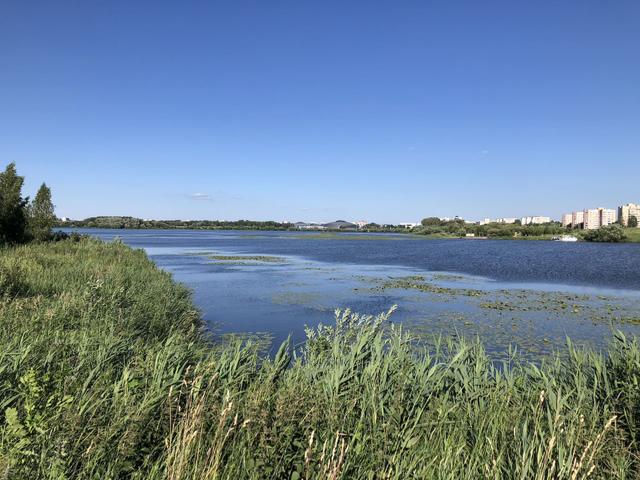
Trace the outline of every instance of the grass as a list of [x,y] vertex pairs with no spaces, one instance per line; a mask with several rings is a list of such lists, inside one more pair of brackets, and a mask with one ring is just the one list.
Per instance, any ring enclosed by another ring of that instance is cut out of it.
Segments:
[[574,347],[569,341],[564,361],[554,356],[538,366],[514,360],[501,366],[492,363],[478,342],[443,340],[430,350],[418,352],[411,336],[389,322],[389,313],[372,318],[347,311],[337,312],[334,323],[307,330],[307,343],[294,348],[286,342],[272,358],[261,357],[253,344],[239,341],[221,345],[208,338],[188,292],[150,262],[143,253],[124,246],[87,240],[0,250],[0,478],[201,479],[423,479],[538,479],[639,478],[640,426],[640,345],[619,333],[606,354]]
[[640,228],[626,228],[625,227],[624,232],[627,237],[627,242],[638,243],[640,243]]

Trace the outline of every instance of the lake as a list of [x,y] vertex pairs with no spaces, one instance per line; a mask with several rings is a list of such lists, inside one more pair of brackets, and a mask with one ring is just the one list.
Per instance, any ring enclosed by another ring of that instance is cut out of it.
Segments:
[[274,348],[290,334],[296,342],[304,340],[304,327],[332,323],[334,308],[349,308],[362,313],[376,314],[398,305],[391,321],[402,324],[420,340],[428,344],[438,335],[478,336],[495,359],[506,358],[509,346],[515,347],[527,357],[535,358],[561,348],[569,335],[575,343],[600,347],[610,340],[613,328],[632,334],[640,334],[640,244],[608,244],[531,241],[453,239],[435,240],[410,235],[388,234],[293,232],[160,230],[80,230],[109,242],[117,237],[130,246],[144,249],[152,260],[193,291],[195,303],[214,332],[224,335],[232,333],[270,339]]

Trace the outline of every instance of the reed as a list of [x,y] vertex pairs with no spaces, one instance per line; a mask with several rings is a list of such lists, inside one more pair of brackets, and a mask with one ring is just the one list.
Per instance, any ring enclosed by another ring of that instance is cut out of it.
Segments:
[[253,343],[220,344],[208,336],[187,292],[143,255],[121,244],[84,240],[25,246],[0,250],[0,478],[267,479],[425,479],[542,479],[637,478],[640,474],[640,349],[636,339],[616,334],[608,351],[599,352],[567,344],[567,352],[536,365],[514,358],[500,365],[494,364],[477,341],[444,339],[428,350],[422,349],[406,331],[390,322],[391,311],[374,317],[339,310],[330,324],[307,330],[306,344],[294,348],[286,341],[272,358],[264,358]]

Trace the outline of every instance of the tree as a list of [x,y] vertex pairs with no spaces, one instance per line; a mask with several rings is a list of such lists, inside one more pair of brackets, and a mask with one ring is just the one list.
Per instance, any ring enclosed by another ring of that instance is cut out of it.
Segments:
[[636,216],[630,216],[628,220],[628,226],[633,228],[637,228],[638,226],[638,220]]
[[24,242],[26,238],[26,229],[27,225],[26,208],[29,200],[22,197],[22,188],[24,181],[24,177],[17,175],[15,163],[10,163],[6,168],[4,172],[0,174],[0,244],[12,244]]
[[441,225],[441,221],[440,218],[436,217],[427,217],[421,221],[422,226],[437,226]]
[[29,213],[29,232],[36,241],[44,241],[50,238],[51,234],[51,230],[55,224],[56,220],[54,209],[51,198],[51,191],[44,182],[39,189],[33,201],[30,206]]
[[627,238],[622,227],[617,224],[610,224],[612,225],[604,226],[595,230],[589,230],[582,236],[586,241],[593,242],[622,242]]

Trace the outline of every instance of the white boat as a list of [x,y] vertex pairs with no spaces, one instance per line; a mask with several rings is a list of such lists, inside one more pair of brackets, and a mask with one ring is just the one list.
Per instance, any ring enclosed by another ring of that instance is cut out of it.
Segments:
[[570,242],[577,242],[578,240],[578,238],[574,236],[570,235],[560,235],[562,236],[554,237],[551,239],[555,241]]

